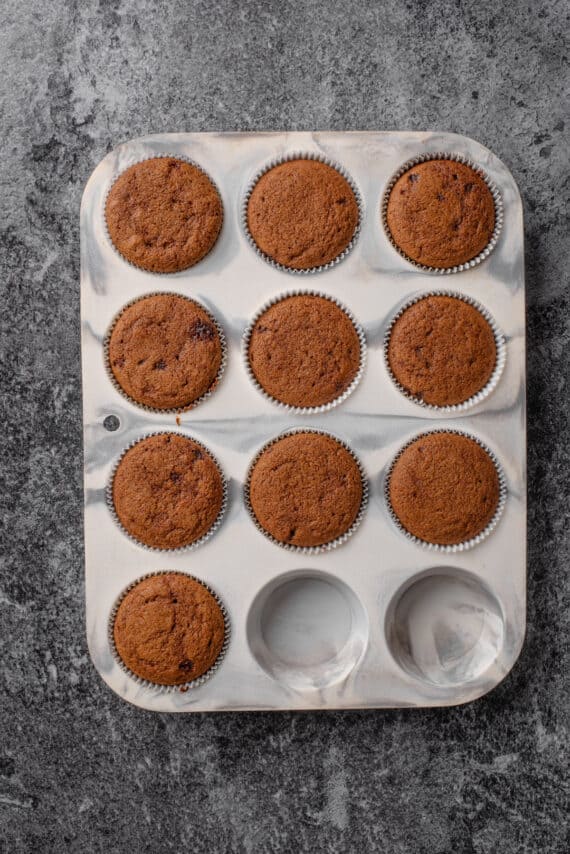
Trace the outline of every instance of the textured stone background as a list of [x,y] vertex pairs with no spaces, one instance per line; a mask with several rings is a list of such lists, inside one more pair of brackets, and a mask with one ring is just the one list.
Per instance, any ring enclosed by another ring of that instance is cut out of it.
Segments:
[[[323,852],[403,854],[481,854],[565,851],[568,672],[567,586],[570,545],[568,534],[569,289],[564,217],[568,186],[567,138],[564,144],[563,94],[568,85],[564,38],[569,16],[563,0],[387,2],[263,2],[136,0],[4,0],[0,13],[1,181],[0,199],[2,315],[2,513],[0,799],[0,852],[17,852]],[[488,697],[465,707],[450,710],[323,714],[240,714],[170,717],[136,711],[108,691],[89,662],[84,634],[79,314],[79,205],[84,182],[103,155],[124,139],[161,130],[288,129],[443,129],[470,134],[493,149],[512,169],[525,201],[527,253],[529,415],[529,599],[527,644],[512,674]]]

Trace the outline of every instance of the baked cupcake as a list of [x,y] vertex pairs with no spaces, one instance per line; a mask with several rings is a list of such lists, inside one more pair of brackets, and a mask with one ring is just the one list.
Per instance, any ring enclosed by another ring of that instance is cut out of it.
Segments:
[[430,295],[416,301],[406,308],[394,323],[390,333],[387,350],[388,365],[393,377],[409,396],[430,405],[443,407],[463,403],[481,391],[490,380],[497,362],[497,350],[494,332],[489,322],[478,309],[463,299],[445,295]]
[[135,164],[122,173],[113,184],[106,200],[105,215],[110,238],[121,255],[137,267],[157,273],[171,273],[186,269],[197,263],[211,250],[217,239],[222,225],[223,211],[221,199],[212,181],[201,169],[189,162],[172,157],[155,157]]
[[500,483],[496,466],[489,454],[479,443],[465,435],[446,432],[435,432],[421,436],[406,447],[396,460],[390,473],[388,486],[389,500],[393,512],[405,530],[420,540],[436,545],[454,545],[469,541],[485,530],[493,518],[499,505]]
[[256,320],[249,335],[247,357],[252,376],[265,392],[277,401],[295,407],[319,407],[338,399],[354,382],[359,372],[362,358],[360,338],[353,322],[346,312],[331,299],[312,294],[287,296],[267,308]]
[[349,531],[358,517],[363,501],[364,490],[362,474],[354,457],[339,441],[328,435],[308,432],[298,432],[277,439],[263,450],[254,464],[249,481],[249,503],[256,520],[264,531],[280,543],[304,547],[321,546],[337,540]]
[[307,270],[328,264],[344,252],[349,246],[355,235],[359,221],[359,208],[355,194],[349,182],[337,169],[318,160],[300,158],[280,163],[266,171],[255,184],[247,202],[247,225],[250,235],[260,251],[271,260],[291,270]]
[[386,212],[386,220],[392,239],[401,252],[414,262],[427,267],[448,269],[465,263],[477,257],[489,243],[495,229],[495,204],[492,193],[483,177],[471,167],[454,160],[435,159],[416,164],[400,176],[390,192]]
[[127,450],[120,460],[112,481],[112,503],[118,520],[128,534],[144,545],[158,549],[175,549],[191,545],[206,536],[218,519],[223,507],[225,490],[222,475],[213,457],[202,445],[190,438],[174,433],[150,435],[139,441]]
[[115,322],[108,340],[108,365],[116,382],[125,394],[136,403],[158,410],[183,409],[190,407],[212,389],[218,379],[223,357],[223,345],[216,323],[210,314],[193,300],[173,294],[154,294],[140,299],[126,307]]
[[210,671],[222,652],[226,634],[224,615],[219,603],[204,585],[193,578],[176,572],[169,572],[144,578],[129,590],[122,599],[115,614],[113,626],[113,639],[116,652],[127,669],[140,678],[162,686],[180,685],[197,679]]

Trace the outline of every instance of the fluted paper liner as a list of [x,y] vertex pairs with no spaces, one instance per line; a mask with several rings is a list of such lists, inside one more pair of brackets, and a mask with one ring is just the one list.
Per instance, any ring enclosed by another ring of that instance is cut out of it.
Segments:
[[[241,204],[241,222],[243,231],[250,245],[258,256],[270,265],[275,268],[291,274],[306,275],[327,270],[335,266],[347,256],[354,246],[360,233],[363,213],[363,206],[362,197],[352,177],[342,165],[320,153],[298,151],[274,158],[257,171],[249,183]],[[349,244],[334,258],[325,264],[305,269],[300,269],[289,267],[278,262],[262,251],[258,246],[249,229],[247,213],[249,200],[255,186],[262,176],[273,168],[287,162],[298,160],[314,160],[334,168],[349,184],[354,194],[358,209],[358,221]]]
[[[390,378],[400,393],[417,405],[432,411],[449,414],[462,412],[474,406],[487,398],[496,387],[501,377],[506,360],[506,344],[504,335],[494,319],[487,309],[474,299],[458,292],[450,290],[433,290],[416,296],[408,300],[393,317],[384,336],[384,358],[387,371]],[[475,308],[485,319],[489,324],[492,330],[495,342],[496,352],[496,360],[494,369],[487,383],[475,394],[461,403],[442,406],[428,403],[415,396],[401,385],[393,373],[389,361],[389,344],[393,328],[398,319],[412,306],[427,298],[441,296],[458,299]]]
[[[212,537],[221,525],[227,508],[228,498],[228,483],[219,463],[208,447],[194,437],[180,431],[172,430],[158,430],[140,436],[125,447],[115,462],[105,490],[106,505],[115,523],[124,535],[139,546],[149,551],[154,552],[173,554],[188,552],[199,547]],[[197,540],[187,545],[174,548],[165,548],[148,545],[139,540],[126,529],[118,517],[113,500],[113,489],[114,479],[118,468],[125,455],[134,447],[142,441],[151,437],[167,435],[181,436],[194,442],[212,459],[221,477],[223,490],[221,506],[217,516],[210,528]]]
[[[368,481],[362,464],[350,446],[337,436],[326,430],[306,427],[300,427],[286,430],[276,436],[262,446],[255,455],[249,466],[244,487],[244,501],[249,514],[257,529],[269,540],[276,545],[289,551],[301,554],[314,555],[330,551],[345,543],[355,532],[361,523],[367,507],[369,495]],[[332,541],[318,546],[298,546],[288,543],[284,543],[275,538],[261,525],[256,516],[250,501],[250,483],[252,474],[256,464],[264,452],[274,444],[288,436],[308,433],[327,436],[335,441],[348,451],[358,467],[361,478],[362,488],[362,494],[361,503],[357,515],[348,530]]]
[[[157,693],[183,693],[190,689],[198,688],[210,679],[218,669],[226,653],[230,641],[231,627],[228,614],[224,604],[216,592],[206,583],[192,574],[176,570],[161,570],[147,573],[139,577],[125,588],[117,598],[111,610],[108,623],[108,640],[110,649],[114,659],[122,670],[126,674],[141,687],[147,688]],[[207,590],[213,597],[221,610],[224,622],[224,640],[219,654],[215,661],[205,673],[193,680],[175,685],[163,685],[144,679],[130,670],[120,656],[116,648],[114,637],[114,625],[119,607],[126,595],[140,583],[148,578],[164,575],[174,575],[182,576],[194,580]]]
[[[349,397],[359,384],[364,373],[367,355],[367,346],[364,330],[351,311],[341,302],[331,295],[315,290],[295,290],[282,293],[265,303],[256,313],[248,325],[242,337],[242,354],[246,371],[251,382],[266,399],[292,414],[314,414],[326,412],[341,404]],[[256,378],[251,366],[249,358],[249,347],[254,327],[257,322],[264,313],[273,306],[291,297],[297,296],[313,296],[328,300],[343,311],[353,325],[359,339],[360,355],[358,371],[348,387],[336,398],[328,403],[317,406],[307,407],[302,407],[291,405],[277,399],[267,392]]]
[[[387,186],[382,197],[381,218],[384,231],[389,241],[398,254],[419,270],[435,274],[446,275],[464,271],[478,265],[490,255],[497,243],[502,229],[504,215],[502,197],[499,189],[482,168],[475,162],[464,155],[451,152],[434,152],[414,157],[405,162],[392,177]],[[422,264],[410,258],[397,244],[393,238],[387,222],[387,210],[390,194],[397,180],[406,172],[418,164],[433,160],[450,160],[458,162],[470,167],[485,181],[492,195],[495,208],[495,224],[493,232],[487,244],[481,252],[472,259],[449,268],[433,267]]]
[[[443,554],[450,554],[468,550],[479,544],[489,536],[496,527],[502,515],[506,501],[507,493],[505,476],[502,468],[496,456],[484,442],[474,435],[466,431],[450,428],[440,428],[431,430],[425,430],[413,436],[401,447],[393,459],[386,475],[384,486],[385,500],[389,515],[396,526],[408,539],[426,549]],[[496,469],[499,482],[499,496],[496,509],[492,518],[485,528],[474,537],[461,543],[448,545],[436,544],[420,539],[410,532],[403,526],[391,505],[390,496],[390,481],[396,463],[406,449],[419,439],[437,433],[453,434],[463,436],[475,442],[488,454]]]
[[[124,262],[134,268],[150,275],[159,276],[173,276],[193,268],[206,259],[216,246],[221,236],[224,223],[224,207],[222,197],[218,186],[208,171],[192,158],[178,153],[161,152],[150,154],[144,157],[139,158],[128,165],[123,169],[115,173],[104,195],[102,213],[102,218],[106,237],[115,254]],[[148,160],[153,160],[159,158],[173,159],[186,162],[193,166],[206,176],[217,193],[221,207],[221,219],[219,231],[214,242],[208,251],[196,262],[178,270],[170,271],[154,271],[138,265],[123,255],[115,245],[109,232],[106,214],[106,209],[108,197],[118,178],[131,167]]]
[[[219,384],[227,364],[228,350],[224,331],[220,323],[210,310],[197,299],[172,291],[152,291],[135,298],[126,303],[115,315],[104,338],[104,357],[106,372],[113,386],[123,398],[139,408],[148,412],[164,414],[179,414],[190,411],[210,397]],[[133,305],[142,300],[155,296],[172,296],[184,299],[202,309],[215,327],[219,337],[221,348],[221,361],[216,377],[208,389],[201,395],[193,401],[180,407],[162,408],[156,408],[140,402],[128,395],[117,380],[113,372],[110,362],[109,350],[111,337],[116,324],[124,312]]]

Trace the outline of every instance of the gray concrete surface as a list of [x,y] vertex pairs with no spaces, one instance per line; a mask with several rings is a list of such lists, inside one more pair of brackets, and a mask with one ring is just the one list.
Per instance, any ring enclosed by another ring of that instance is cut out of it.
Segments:
[[[563,93],[568,91],[566,44],[568,9],[561,0],[469,3],[462,0],[359,2],[263,2],[135,0],[5,0],[0,10],[1,284],[2,563],[0,583],[0,708],[0,852],[19,852],[323,852],[403,854],[482,854],[566,851],[568,683],[568,536],[569,292],[566,232],[568,169]],[[102,155],[124,139],[162,130],[287,129],[444,129],[469,134],[492,148],[512,169],[525,201],[527,251],[529,418],[529,596],[527,641],[520,661],[501,687],[475,704],[449,710],[330,714],[222,714],[193,717],[154,716],[125,705],[104,686],[90,664],[84,638],[78,213],[83,184]]]

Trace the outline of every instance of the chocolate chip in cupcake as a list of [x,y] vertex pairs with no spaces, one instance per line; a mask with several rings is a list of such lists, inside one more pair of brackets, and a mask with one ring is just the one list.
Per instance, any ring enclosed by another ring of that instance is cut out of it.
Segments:
[[171,549],[187,546],[204,537],[215,523],[223,506],[224,486],[221,473],[211,454],[201,445],[188,437],[172,433],[147,436],[128,449],[118,464],[112,483],[112,502],[120,523],[133,538],[152,548]]
[[172,157],[156,157],[136,163],[121,174],[111,188],[106,201],[105,214],[109,235],[118,252],[134,265],[148,271],[163,273],[176,272],[190,267],[198,262],[211,250],[217,239],[222,225],[223,213],[222,203],[216,187],[205,173],[192,163]]
[[405,448],[392,467],[389,483],[389,501],[394,513],[405,530],[422,541],[439,545],[452,545],[467,542],[485,530],[496,513],[500,496],[500,482],[496,467],[488,452],[474,440],[464,435],[445,432],[437,432],[421,436]]
[[281,163],[265,172],[255,184],[247,203],[247,226],[256,245],[264,254],[277,263],[293,270],[307,270],[325,265],[337,258],[351,243],[359,223],[359,209],[355,193],[346,178],[336,169],[317,160],[300,158]]
[[143,579],[128,591],[118,606],[113,625],[113,638],[116,652],[126,667],[137,676],[158,685],[170,686],[188,683],[207,673],[215,663],[223,649],[226,631],[223,612],[216,599],[202,583],[180,573],[173,572],[159,574]]
[[465,402],[484,388],[493,374],[497,360],[497,349],[493,330],[489,322],[477,308],[460,298],[446,295],[429,295],[413,303],[396,320],[390,333],[387,351],[389,367],[395,379],[408,394],[427,404],[438,406],[456,405]]
[[358,515],[363,501],[363,483],[360,469],[353,455],[337,440],[330,436],[318,433],[303,432],[289,435],[275,441],[262,452],[254,465],[249,481],[249,502],[259,525],[278,542],[303,547],[320,546],[334,541],[350,530]]
[[312,294],[285,296],[262,313],[253,326],[249,339],[247,356],[252,374],[266,393],[279,402],[295,407],[316,407],[330,403],[340,397],[351,385],[359,372],[361,360],[361,344],[355,325],[346,312],[330,299]]
[[217,326],[207,311],[194,301],[174,294],[155,294],[140,299],[130,305],[120,314],[111,331],[108,346],[108,364],[116,381],[127,396],[137,403],[159,410],[188,408],[215,385],[222,364],[223,348]]
[[489,243],[495,227],[495,205],[492,193],[482,176],[469,166],[454,160],[434,159],[413,166],[398,178],[389,195],[386,213],[386,221],[394,243],[411,260],[427,267],[448,269],[465,263],[477,257]]

